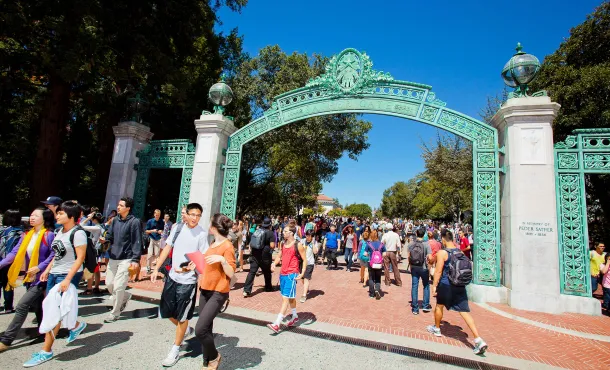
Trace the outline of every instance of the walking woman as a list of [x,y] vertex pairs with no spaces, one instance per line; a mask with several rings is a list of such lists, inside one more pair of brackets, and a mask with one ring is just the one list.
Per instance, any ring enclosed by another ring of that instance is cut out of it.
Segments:
[[17,210],[8,210],[4,213],[2,221],[4,223],[0,229],[0,261],[4,262],[0,268],[0,280],[1,290],[4,300],[4,309],[0,314],[9,314],[15,312],[13,304],[14,300],[14,291],[8,285],[8,275],[11,262],[5,262],[6,257],[9,255],[21,238],[23,233],[23,228],[21,224],[21,213]]
[[213,332],[213,321],[229,296],[231,278],[233,277],[236,266],[235,256],[232,243],[226,238],[234,223],[225,214],[215,214],[211,220],[209,232],[214,237],[214,241],[204,254],[206,262],[203,273],[199,278],[200,297],[199,316],[195,329],[195,333],[203,348],[203,369],[215,370],[219,367],[222,357],[215,347]]
[[381,297],[381,278],[383,274],[383,271],[381,263],[376,263],[374,253],[378,252],[381,253],[381,257],[385,258],[386,254],[385,246],[383,246],[379,240],[377,232],[373,229],[370,242],[365,252],[369,259],[369,297],[379,300]]
[[32,212],[29,223],[33,227],[28,233],[21,237],[14,249],[0,263],[0,268],[9,267],[7,289],[13,290],[17,285],[17,280],[23,266],[26,266],[26,274],[23,282],[27,290],[18,303],[14,317],[4,333],[0,338],[0,352],[6,351],[15,339],[28,314],[31,306],[34,310],[38,324],[42,322],[42,302],[46,288],[46,282],[40,282],[41,272],[45,270],[55,255],[51,247],[54,237],[53,231],[55,223],[53,212],[45,207],[39,207]]
[[367,250],[369,246],[370,238],[370,231],[364,231],[361,237],[362,240],[360,242],[358,259],[360,263],[360,283],[363,284],[363,288],[368,286],[369,275],[368,268],[369,262],[369,258]]
[[345,236],[345,249],[344,256],[346,263],[346,271],[351,272],[351,268],[353,263],[353,258],[354,250],[357,250],[357,240],[356,235],[352,226],[348,224],[347,228],[347,232]]

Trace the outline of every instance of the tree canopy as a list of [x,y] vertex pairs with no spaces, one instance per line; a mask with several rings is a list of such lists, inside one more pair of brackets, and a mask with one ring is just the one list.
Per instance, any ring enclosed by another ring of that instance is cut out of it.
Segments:
[[372,211],[371,207],[367,204],[361,203],[354,203],[346,206],[345,211],[345,216],[357,217],[363,219],[370,218],[372,215]]

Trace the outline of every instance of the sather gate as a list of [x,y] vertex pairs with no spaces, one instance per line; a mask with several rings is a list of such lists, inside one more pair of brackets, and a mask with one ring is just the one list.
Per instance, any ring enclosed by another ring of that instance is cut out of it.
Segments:
[[500,286],[500,245],[499,176],[502,170],[499,166],[499,156],[502,150],[498,145],[498,131],[492,126],[446,107],[446,103],[438,99],[429,85],[397,80],[387,73],[373,70],[371,61],[366,54],[350,48],[331,58],[323,75],[309,81],[305,87],[290,91],[276,97],[271,106],[262,116],[230,135],[226,155],[225,170],[222,190],[221,213],[235,216],[242,153],[244,145],[267,132],[296,121],[318,116],[346,113],[364,113],[388,115],[421,122],[446,130],[472,142],[473,150],[473,200],[474,208],[475,264],[474,281],[479,285]]

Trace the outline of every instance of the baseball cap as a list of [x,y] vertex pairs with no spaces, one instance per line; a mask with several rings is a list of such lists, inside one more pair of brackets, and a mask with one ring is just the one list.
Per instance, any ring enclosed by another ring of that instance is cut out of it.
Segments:
[[63,201],[60,197],[54,196],[50,196],[44,201],[42,201],[40,202],[46,205],[54,205],[58,206],[62,204],[63,202]]

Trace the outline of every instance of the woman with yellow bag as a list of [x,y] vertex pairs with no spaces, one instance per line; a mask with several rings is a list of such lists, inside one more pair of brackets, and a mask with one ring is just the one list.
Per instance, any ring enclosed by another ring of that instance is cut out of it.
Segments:
[[31,212],[30,219],[31,230],[25,234],[7,257],[0,262],[0,268],[10,265],[7,289],[13,289],[18,286],[17,279],[24,265],[26,274],[23,280],[27,290],[20,300],[16,308],[15,316],[4,333],[0,338],[0,352],[6,351],[15,339],[27,316],[30,307],[34,307],[38,324],[42,321],[42,303],[46,289],[46,282],[40,282],[40,276],[54,258],[54,253],[51,247],[54,237],[53,231],[55,222],[53,212],[46,208],[40,207]]

